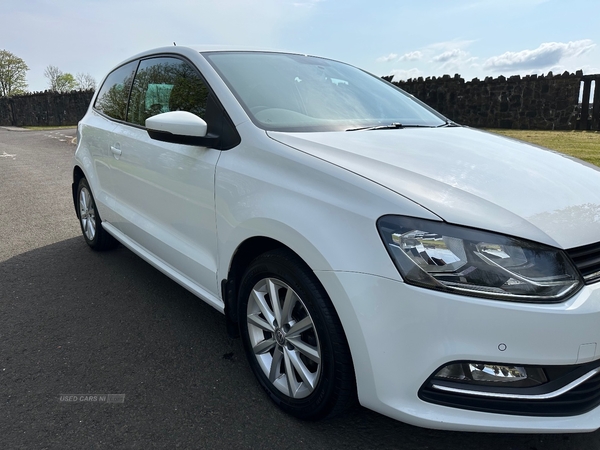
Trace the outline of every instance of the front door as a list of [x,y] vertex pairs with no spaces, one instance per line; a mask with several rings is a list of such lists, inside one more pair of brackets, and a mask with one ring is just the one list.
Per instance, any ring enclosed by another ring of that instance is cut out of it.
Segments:
[[127,123],[117,124],[113,146],[119,148],[119,156],[111,161],[112,188],[116,193],[117,204],[113,208],[117,215],[113,225],[177,273],[197,284],[216,297],[220,297],[216,280],[217,262],[217,245],[214,194],[215,167],[220,155],[219,150],[194,146],[166,143],[151,139],[145,129],[145,119],[159,113],[177,110],[186,110],[204,118],[207,104],[208,89],[197,72],[188,62],[172,57],[161,57],[142,60],[134,79],[127,116]]

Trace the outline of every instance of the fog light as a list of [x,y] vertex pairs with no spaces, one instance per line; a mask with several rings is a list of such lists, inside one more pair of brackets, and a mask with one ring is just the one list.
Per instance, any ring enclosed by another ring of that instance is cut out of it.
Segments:
[[529,387],[539,385],[548,381],[542,368],[529,366],[519,366],[496,364],[473,362],[457,363],[450,364],[444,367],[433,376],[437,379],[459,382],[486,386]]

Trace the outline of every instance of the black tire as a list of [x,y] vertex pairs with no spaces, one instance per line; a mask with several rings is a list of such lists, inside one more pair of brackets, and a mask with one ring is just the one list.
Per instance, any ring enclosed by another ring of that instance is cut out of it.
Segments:
[[[281,409],[298,418],[306,420],[316,420],[332,417],[344,411],[356,399],[356,385],[349,347],[338,316],[326,292],[310,268],[295,254],[284,249],[278,249],[259,256],[250,264],[241,280],[238,305],[240,332],[249,363],[259,382],[269,396]],[[274,309],[272,301],[273,296],[277,297],[280,307]]]
[[78,185],[76,201],[77,203],[77,214],[85,241],[91,248],[98,251],[111,249],[117,246],[118,242],[110,234],[106,232],[102,226],[102,222],[96,206],[94,198],[86,178],[81,178]]

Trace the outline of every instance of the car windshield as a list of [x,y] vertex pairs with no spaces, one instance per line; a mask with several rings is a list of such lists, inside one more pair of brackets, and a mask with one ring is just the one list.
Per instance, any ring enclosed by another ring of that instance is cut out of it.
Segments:
[[433,127],[446,124],[444,118],[399,89],[375,76],[349,65],[326,59],[293,54],[250,52],[210,52],[203,54],[230,88],[254,123],[265,130],[284,131],[326,131],[359,129],[372,127],[397,128],[414,126]]

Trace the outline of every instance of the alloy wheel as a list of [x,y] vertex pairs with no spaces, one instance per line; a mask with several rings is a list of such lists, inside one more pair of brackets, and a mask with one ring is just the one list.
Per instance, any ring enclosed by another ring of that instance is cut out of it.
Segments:
[[255,358],[271,384],[286,396],[296,399],[305,398],[313,392],[319,381],[321,373],[321,351],[315,325],[303,301],[291,287],[282,281],[274,278],[264,278],[257,283],[251,291],[247,307],[247,323],[250,342]]
[[80,190],[79,203],[79,208],[81,224],[84,234],[89,241],[93,240],[96,234],[96,218],[93,199],[92,195],[86,187],[84,187]]

